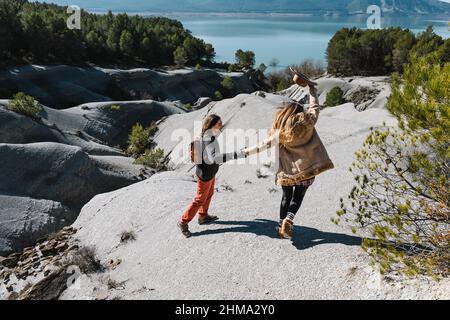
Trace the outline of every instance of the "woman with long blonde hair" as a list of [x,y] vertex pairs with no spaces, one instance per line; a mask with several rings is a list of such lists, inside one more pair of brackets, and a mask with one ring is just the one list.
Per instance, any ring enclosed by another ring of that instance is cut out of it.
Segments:
[[294,218],[300,207],[307,190],[313,183],[316,176],[325,171],[334,168],[333,164],[328,155],[326,150],[315,129],[315,125],[318,119],[320,107],[318,101],[316,88],[313,84],[304,82],[298,77],[294,77],[294,81],[301,86],[309,85],[310,105],[306,111],[300,103],[292,102],[283,104],[276,114],[268,137],[259,145],[242,150],[245,155],[249,156],[258,153],[275,145],[279,145],[279,167],[276,176],[276,184],[282,186],[283,194],[280,207],[280,221],[278,231],[281,238],[291,239]]

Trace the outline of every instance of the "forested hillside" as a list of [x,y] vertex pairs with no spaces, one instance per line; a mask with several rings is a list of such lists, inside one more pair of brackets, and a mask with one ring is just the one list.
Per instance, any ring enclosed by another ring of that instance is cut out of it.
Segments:
[[174,52],[178,49],[178,53],[187,64],[193,65],[213,60],[215,54],[213,46],[201,40],[194,37],[177,21],[160,17],[147,18],[123,14],[115,15],[109,13],[105,15],[96,15],[82,11],[82,30],[69,30],[66,22],[69,16],[66,11],[66,7],[49,4],[32,3],[25,0],[0,0],[0,67],[25,63],[74,63],[117,64],[128,65],[144,63],[148,66],[157,66],[170,64],[174,63]]
[[407,29],[395,28],[391,28],[376,30],[364,30],[356,28],[344,28],[338,31],[329,42],[327,52],[328,72],[332,74],[348,76],[359,75],[367,76],[372,75],[388,75],[394,72],[402,72],[404,65],[411,61],[415,57],[421,57],[433,52],[437,53],[442,62],[450,62],[450,39],[445,40],[440,36],[435,34],[432,27],[428,27],[425,31],[417,35]]

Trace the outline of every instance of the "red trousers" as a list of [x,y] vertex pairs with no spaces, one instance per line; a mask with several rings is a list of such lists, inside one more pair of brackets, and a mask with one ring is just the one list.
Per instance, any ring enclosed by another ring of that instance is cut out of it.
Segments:
[[195,197],[193,201],[181,217],[181,221],[184,223],[188,223],[194,218],[197,213],[201,216],[207,216],[210,204],[214,191],[215,178],[208,181],[203,181],[198,178],[197,183],[197,192]]

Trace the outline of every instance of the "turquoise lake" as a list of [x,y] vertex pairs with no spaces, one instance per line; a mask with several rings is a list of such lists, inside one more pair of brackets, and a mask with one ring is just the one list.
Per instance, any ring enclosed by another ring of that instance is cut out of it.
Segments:
[[[341,17],[275,16],[254,17],[192,16],[183,16],[171,15],[170,17],[180,20],[186,28],[190,30],[192,34],[203,39],[208,42],[213,44],[216,50],[216,62],[224,61],[233,62],[236,49],[255,51],[257,64],[262,63],[268,65],[274,58],[279,61],[278,68],[282,68],[290,64],[298,63],[307,58],[318,59],[326,61],[325,53],[328,42],[336,31],[343,27],[354,27],[367,28],[367,16]],[[416,33],[425,30],[427,25],[432,25],[436,33],[445,38],[450,36],[448,22],[444,18],[438,19],[431,17],[404,17],[386,18],[382,17],[382,27],[399,26],[409,29]]]

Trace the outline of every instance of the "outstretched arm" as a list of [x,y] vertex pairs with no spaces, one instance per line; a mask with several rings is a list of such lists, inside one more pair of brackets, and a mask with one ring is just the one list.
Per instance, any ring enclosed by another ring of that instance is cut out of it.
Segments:
[[294,73],[293,82],[297,84],[302,87],[309,87],[310,98],[310,102],[308,110],[306,110],[305,114],[308,122],[314,125],[317,122],[319,114],[319,100],[317,96],[317,92],[316,85],[318,84],[310,80],[305,76],[296,72],[296,71],[291,68]]
[[205,151],[204,154],[206,159],[204,159],[207,164],[221,164],[231,160],[234,160],[238,158],[238,154],[236,152],[228,153],[220,153],[220,151],[219,147],[217,143],[213,143],[206,147],[204,151]]
[[319,101],[317,94],[317,88],[311,85],[309,86],[310,98],[310,103],[308,108],[306,111],[306,115],[314,125],[317,122],[319,115],[320,110]]
[[245,156],[248,156],[259,153],[272,147],[276,141],[277,140],[277,136],[276,134],[272,134],[261,142],[261,143],[255,146],[247,148],[242,150]]
[[317,96],[317,88],[313,86],[309,86],[309,106],[307,110],[306,111],[306,115],[314,125],[317,121],[319,119],[320,107],[319,103],[319,99]]

